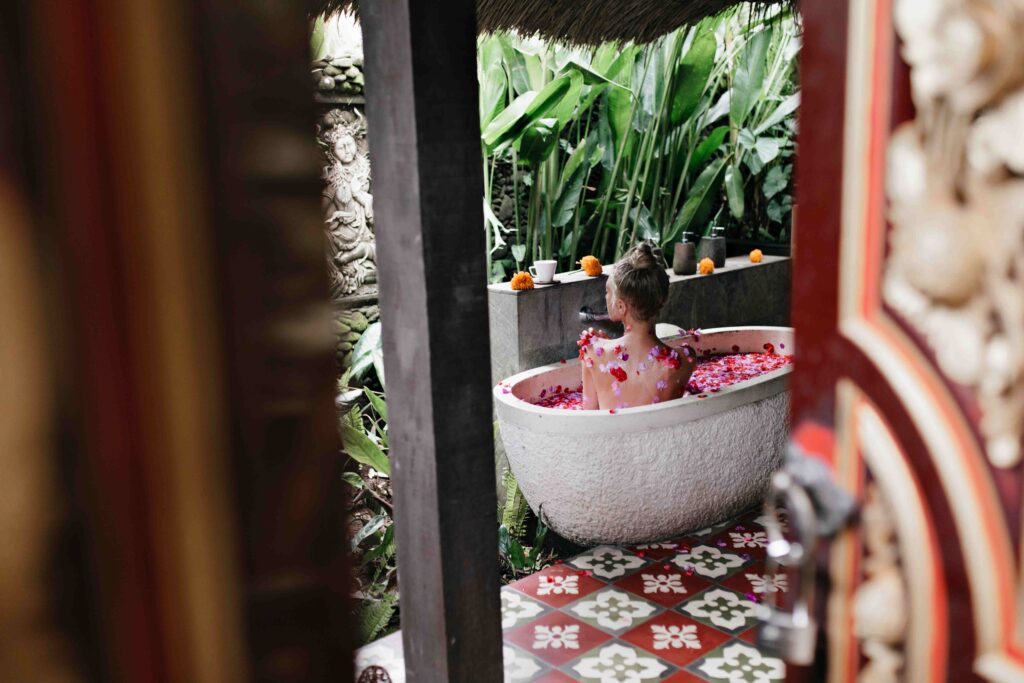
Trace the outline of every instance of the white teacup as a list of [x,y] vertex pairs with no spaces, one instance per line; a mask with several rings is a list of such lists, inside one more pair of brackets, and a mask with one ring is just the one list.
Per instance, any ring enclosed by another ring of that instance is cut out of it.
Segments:
[[539,282],[549,282],[553,281],[557,265],[557,260],[537,260],[534,265],[529,267],[529,271],[532,277]]

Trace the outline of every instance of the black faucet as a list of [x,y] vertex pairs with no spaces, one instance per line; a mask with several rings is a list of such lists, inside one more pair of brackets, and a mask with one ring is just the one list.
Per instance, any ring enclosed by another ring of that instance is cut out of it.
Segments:
[[607,312],[598,312],[591,310],[589,307],[585,306],[579,310],[579,319],[581,323],[603,322],[610,321],[610,318]]

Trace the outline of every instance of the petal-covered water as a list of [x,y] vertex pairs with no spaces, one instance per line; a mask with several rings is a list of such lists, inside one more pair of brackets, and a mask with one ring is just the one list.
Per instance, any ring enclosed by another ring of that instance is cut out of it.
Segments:
[[[769,353],[737,353],[705,356],[699,359],[689,382],[688,393],[704,397],[731,385],[739,383],[782,368],[792,363],[793,356]],[[542,391],[540,398],[532,403],[538,406],[547,408],[569,410],[582,410],[582,385],[573,388],[557,386]]]

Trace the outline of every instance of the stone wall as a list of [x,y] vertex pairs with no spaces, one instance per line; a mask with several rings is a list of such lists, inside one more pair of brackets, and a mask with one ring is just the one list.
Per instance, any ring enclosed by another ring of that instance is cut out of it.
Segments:
[[[585,324],[579,320],[579,309],[586,307],[599,312],[605,312],[605,276],[592,278],[580,273],[556,276],[561,284],[524,291],[513,291],[508,283],[488,286],[489,300],[492,378],[495,383],[520,371],[574,357],[577,352],[576,342]],[[705,328],[750,325],[788,325],[790,320],[791,258],[767,255],[760,264],[751,264],[747,256],[727,258],[726,266],[709,275],[676,276],[669,270],[670,280],[669,298],[658,321],[675,324],[685,328]]]

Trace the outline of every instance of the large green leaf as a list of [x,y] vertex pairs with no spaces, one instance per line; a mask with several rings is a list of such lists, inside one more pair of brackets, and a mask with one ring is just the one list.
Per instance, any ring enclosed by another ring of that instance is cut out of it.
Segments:
[[[787,187],[789,180],[789,175],[781,166],[777,165],[771,168],[766,175],[763,185],[763,191],[766,198],[770,199]],[[792,168],[787,166],[786,168]]]
[[606,83],[601,83],[585,87],[581,98],[578,110],[580,119],[585,120],[588,115],[586,113],[593,105],[596,100],[610,85]]
[[780,152],[780,141],[774,138],[761,137],[756,140],[755,145],[755,151],[763,164],[768,164],[778,156]]
[[641,240],[652,240],[656,242],[660,240],[660,231],[655,224],[647,207],[642,203],[630,210],[630,221],[636,225],[637,236]]
[[550,115],[558,120],[558,127],[562,128],[571,120],[576,109],[580,102],[580,97],[582,89],[584,85],[584,78],[582,74],[577,71],[572,71],[569,76],[570,81],[569,86],[561,100],[551,110]]
[[507,35],[503,35],[501,39],[506,61],[510,72],[510,76],[514,91],[519,94],[540,89],[543,84],[543,69],[540,58],[533,50],[520,39],[514,39]]
[[507,86],[507,77],[504,69],[499,62],[490,65],[481,73],[480,94],[480,124],[482,129],[486,129],[487,126],[501,110],[506,98]]
[[768,117],[755,128],[754,133],[758,135],[766,131],[773,126],[783,121],[798,108],[800,101],[800,93],[798,92],[791,95],[781,102],[768,116]]
[[613,138],[616,155],[625,137],[630,134],[633,105],[633,97],[631,91],[613,88],[607,91],[605,97],[606,104],[605,111]]
[[676,126],[689,119],[696,111],[714,65],[717,42],[713,32],[705,32],[698,35],[681,61],[676,71],[671,106],[671,123]]
[[766,25],[763,30],[757,32],[750,36],[745,46],[733,79],[730,104],[730,116],[734,126],[742,126],[758,98],[764,79],[768,48],[771,40],[772,30],[771,25]]
[[371,366],[378,373],[378,378],[384,385],[383,356],[380,322],[370,324],[360,337],[353,350],[351,357],[351,377],[357,380],[362,379]]
[[386,475],[390,476],[391,469],[389,460],[379,446],[375,443],[358,427],[343,421],[341,427],[343,445],[346,453],[356,461],[369,466]]
[[363,391],[369,402],[380,417],[386,421],[388,418],[388,413],[385,399],[380,395],[366,387],[364,387]]
[[519,96],[488,123],[481,136],[488,153],[493,153],[496,148],[516,138],[529,123],[524,118],[526,111],[539,94],[533,91],[529,91]]
[[720,190],[725,163],[725,159],[718,159],[711,162],[697,178],[677,218],[665,239],[666,242],[672,242],[684,231],[693,232],[697,226],[703,226],[710,218]]
[[588,168],[582,165],[577,167],[567,182],[563,183],[560,192],[552,209],[552,226],[557,227],[562,227],[571,221],[576,208]]
[[560,130],[557,119],[553,118],[542,118],[530,124],[522,133],[518,141],[519,156],[524,161],[536,166],[549,157],[557,148]]
[[729,126],[719,126],[712,131],[696,148],[691,156],[689,172],[694,174],[698,169],[702,168],[707,161],[721,146],[729,130]]
[[519,138],[529,128],[542,119],[551,117],[553,108],[563,100],[573,80],[568,76],[563,76],[550,82],[538,92],[528,92],[518,97],[489,124],[481,136],[489,154],[508,143],[520,142]]
[[745,206],[743,186],[742,173],[738,165],[734,164],[729,164],[726,169],[724,179],[728,203],[730,211],[735,218],[739,219],[743,218]]

